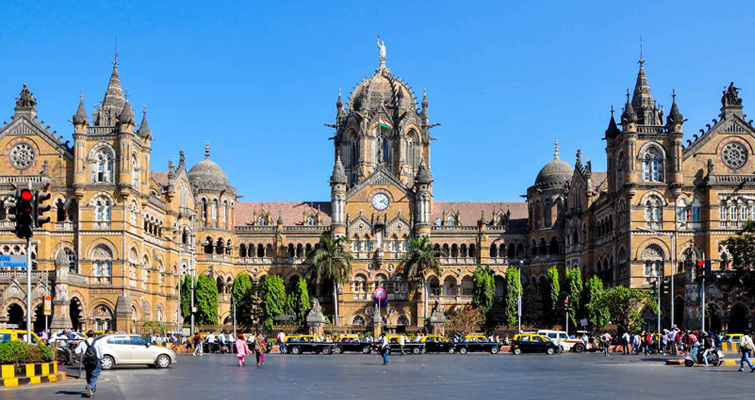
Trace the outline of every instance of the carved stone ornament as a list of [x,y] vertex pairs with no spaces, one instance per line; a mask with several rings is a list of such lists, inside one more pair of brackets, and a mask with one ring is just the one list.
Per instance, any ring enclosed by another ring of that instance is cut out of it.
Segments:
[[721,152],[722,160],[726,166],[732,169],[736,169],[740,168],[745,165],[748,159],[748,153],[744,145],[738,142],[731,142],[726,145]]
[[33,165],[36,157],[35,151],[33,147],[29,144],[25,142],[20,142],[12,147],[9,153],[9,158],[11,165],[15,168],[19,170],[23,170],[27,169]]

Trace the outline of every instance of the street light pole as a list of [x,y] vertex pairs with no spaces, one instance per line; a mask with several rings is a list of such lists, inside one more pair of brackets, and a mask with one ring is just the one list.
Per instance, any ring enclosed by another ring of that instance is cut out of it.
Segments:
[[521,280],[521,269],[524,263],[522,259],[519,262],[517,287],[518,297],[518,307],[517,311],[518,319],[518,332],[520,333],[522,332],[521,327],[522,305]]

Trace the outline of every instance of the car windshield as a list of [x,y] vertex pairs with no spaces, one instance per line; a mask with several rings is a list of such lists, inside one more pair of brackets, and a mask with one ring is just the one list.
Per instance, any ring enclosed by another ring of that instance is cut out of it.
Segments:
[[148,341],[144,338],[140,336],[130,336],[130,344],[133,345],[147,345],[148,343]]

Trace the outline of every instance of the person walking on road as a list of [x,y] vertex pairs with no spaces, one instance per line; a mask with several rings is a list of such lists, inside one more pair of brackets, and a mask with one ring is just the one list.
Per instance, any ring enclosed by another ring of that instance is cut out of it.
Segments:
[[610,356],[610,346],[612,338],[608,331],[604,331],[603,335],[601,337],[603,343],[604,351],[604,356],[606,357]]
[[282,330],[278,333],[277,337],[277,341],[279,345],[280,354],[285,354],[286,350],[285,345],[286,336]]
[[264,363],[264,358],[263,358],[264,351],[263,342],[264,338],[259,330],[256,331],[254,338],[254,351],[256,359],[256,366],[259,367],[261,362]]
[[203,354],[203,346],[202,339],[200,333],[196,333],[192,339],[192,346],[194,347],[193,356],[198,356],[196,355],[202,356]]
[[245,340],[243,334],[239,333],[235,344],[237,355],[239,362],[239,366],[241,367],[245,365],[245,359],[246,355],[252,353],[249,348]]
[[754,344],[751,336],[753,332],[747,332],[741,337],[739,349],[742,355],[741,357],[740,364],[739,372],[743,372],[745,363],[750,367],[751,373],[755,372],[755,366],[749,358],[750,354],[755,350],[755,344]]
[[624,355],[629,355],[629,345],[631,338],[628,332],[626,330],[622,335],[621,337],[622,349]]
[[399,343],[401,352],[401,356],[403,356],[405,353],[405,349],[404,351],[405,346],[406,338],[403,334],[400,334],[399,339]]
[[379,340],[380,352],[381,355],[383,360],[383,365],[385,365],[389,364],[388,357],[389,346],[389,342],[384,333],[381,333]]
[[74,352],[78,355],[81,355],[81,363],[83,364],[86,374],[87,385],[86,386],[86,397],[93,397],[96,393],[96,386],[97,380],[101,372],[102,344],[94,339],[95,334],[91,329],[86,333],[87,339],[81,342]]

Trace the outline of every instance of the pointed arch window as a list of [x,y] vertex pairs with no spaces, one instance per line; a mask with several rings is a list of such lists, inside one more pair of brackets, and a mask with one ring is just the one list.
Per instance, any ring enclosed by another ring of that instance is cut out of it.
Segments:
[[102,149],[95,155],[94,182],[97,183],[112,183],[114,175],[114,158],[111,152],[106,149]]
[[458,222],[457,218],[456,217],[453,213],[449,213],[446,218],[446,226],[457,226]]
[[654,195],[647,198],[645,205],[645,210],[644,214],[645,220],[651,228],[660,228],[662,221],[662,217],[663,203],[661,199],[657,196]]
[[642,159],[643,179],[647,182],[664,182],[664,167],[662,153],[657,147],[649,147],[646,151]]
[[140,183],[140,166],[139,157],[137,153],[132,154],[131,170],[132,180],[132,185],[136,187],[138,187]]
[[98,198],[95,202],[95,220],[99,222],[109,222],[111,219],[111,204],[109,199],[103,196]]
[[625,161],[623,152],[620,152],[616,160],[616,190],[619,191],[623,188],[624,181],[624,177]]
[[305,224],[308,226],[316,226],[317,224],[317,219],[316,215],[312,214],[311,214],[307,216]]

